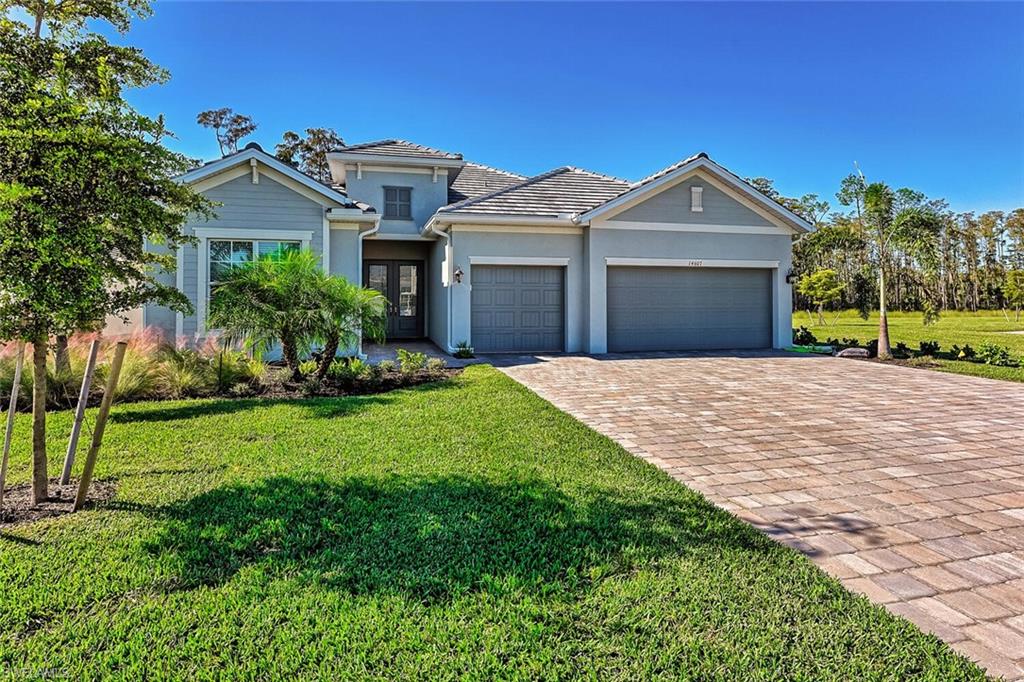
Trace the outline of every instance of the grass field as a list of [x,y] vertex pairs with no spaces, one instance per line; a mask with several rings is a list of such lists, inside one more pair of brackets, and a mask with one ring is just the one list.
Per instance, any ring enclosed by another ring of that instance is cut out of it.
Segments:
[[[932,636],[851,594],[800,555],[764,537],[490,368],[477,365],[452,381],[384,395],[288,402],[224,401],[141,403],[116,407],[96,475],[119,485],[115,500],[75,515],[0,529],[0,672],[12,677],[234,679],[720,679],[725,680],[984,679],[980,670]],[[28,417],[19,417],[14,480],[26,481]],[[51,418],[53,463],[56,467],[69,425],[69,412]]]
[[[947,351],[955,344],[962,346],[968,344],[976,349],[985,341],[1010,348],[1019,358],[1024,359],[1024,334],[1006,333],[1013,331],[1024,331],[1024,316],[1020,322],[1014,322],[1012,312],[1009,321],[998,311],[971,312],[942,312],[939,322],[924,327],[920,313],[889,313],[890,340],[893,345],[901,341],[916,350],[920,341],[939,341],[942,351]],[[878,316],[875,312],[866,322],[853,311],[844,311],[834,323],[836,313],[826,313],[826,325],[809,324],[816,321],[816,316],[808,317],[806,311],[794,311],[793,326],[807,326],[822,343],[828,338],[857,338],[863,343],[878,337]],[[1024,368],[999,367],[940,358],[936,362],[941,370],[991,378],[1024,382]]]

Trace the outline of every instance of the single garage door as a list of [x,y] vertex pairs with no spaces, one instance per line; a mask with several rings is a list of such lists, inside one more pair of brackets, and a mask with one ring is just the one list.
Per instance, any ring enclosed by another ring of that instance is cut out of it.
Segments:
[[564,349],[564,269],[560,267],[534,266],[505,266],[473,265],[471,272],[471,325],[472,345],[477,353],[560,351]]
[[609,351],[632,351],[746,349],[770,348],[772,327],[771,271],[766,269],[694,268],[660,267],[609,267],[607,273],[607,322]]

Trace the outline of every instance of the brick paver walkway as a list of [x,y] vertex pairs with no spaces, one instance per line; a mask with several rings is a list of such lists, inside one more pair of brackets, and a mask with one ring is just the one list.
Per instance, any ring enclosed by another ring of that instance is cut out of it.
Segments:
[[775,538],[802,551],[848,586],[949,642],[955,648],[1007,679],[1024,678],[1024,385],[826,357],[750,354],[729,356],[553,357],[503,370],[558,406]]

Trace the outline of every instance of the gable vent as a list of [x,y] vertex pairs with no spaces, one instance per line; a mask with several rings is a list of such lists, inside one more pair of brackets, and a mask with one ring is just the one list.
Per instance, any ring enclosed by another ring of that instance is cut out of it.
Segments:
[[702,212],[703,208],[702,199],[703,187],[699,186],[691,186],[691,212]]

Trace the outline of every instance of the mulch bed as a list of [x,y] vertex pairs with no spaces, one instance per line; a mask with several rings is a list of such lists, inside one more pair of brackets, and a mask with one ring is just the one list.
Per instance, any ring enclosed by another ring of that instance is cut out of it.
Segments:
[[313,392],[305,384],[288,381],[273,381],[265,389],[255,393],[254,397],[282,399],[314,397],[341,397],[355,395],[372,395],[449,379],[461,373],[462,368],[445,368],[437,370],[423,370],[406,374],[396,371],[387,373],[375,380],[363,379],[352,382],[336,382],[327,377]]
[[[33,503],[31,484],[27,483],[17,485],[7,488],[4,493],[3,504],[0,510],[0,528],[27,523],[71,513],[78,486],[78,480],[74,479],[67,485],[58,485],[58,479],[51,479],[49,483],[49,499],[39,504]],[[116,491],[116,483],[112,481],[92,480],[85,508],[113,498]]]

